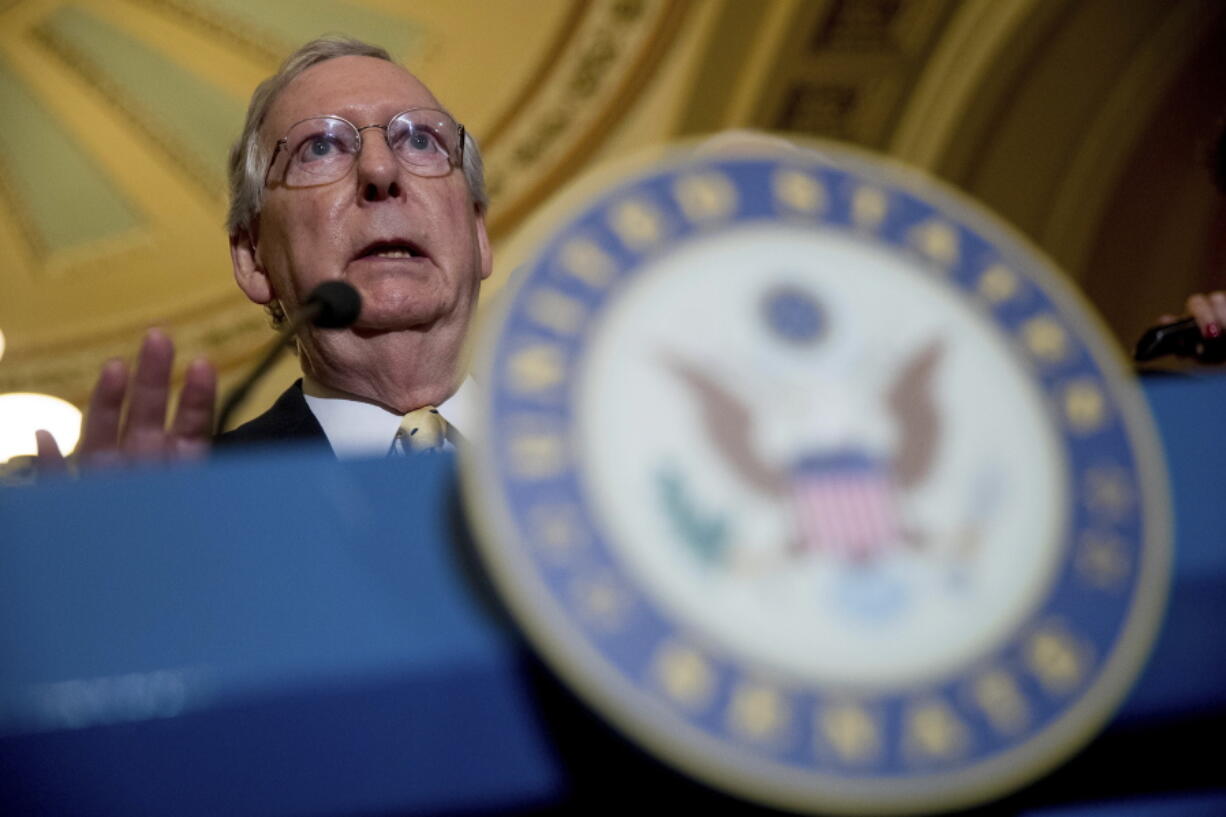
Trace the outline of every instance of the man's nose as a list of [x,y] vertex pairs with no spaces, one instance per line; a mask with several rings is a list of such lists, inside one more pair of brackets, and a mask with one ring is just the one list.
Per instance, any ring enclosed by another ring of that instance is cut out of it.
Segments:
[[388,145],[383,127],[378,126],[368,126],[369,130],[363,128],[361,148],[357,160],[357,179],[362,200],[373,202],[397,198],[401,192],[401,166]]

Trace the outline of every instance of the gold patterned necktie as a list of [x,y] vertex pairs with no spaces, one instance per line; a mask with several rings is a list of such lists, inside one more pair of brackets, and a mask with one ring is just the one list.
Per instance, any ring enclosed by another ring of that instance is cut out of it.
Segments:
[[437,451],[442,450],[446,439],[447,423],[434,406],[425,406],[408,413],[402,418],[393,446],[394,450],[398,448],[403,454]]

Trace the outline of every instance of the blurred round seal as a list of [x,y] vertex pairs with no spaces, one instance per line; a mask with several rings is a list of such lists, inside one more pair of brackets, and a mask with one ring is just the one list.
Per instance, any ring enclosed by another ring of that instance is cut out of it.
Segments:
[[477,446],[464,453],[464,490],[484,562],[517,620],[549,663],[593,708],[659,758],[718,788],[773,806],[809,811],[879,814],[959,808],[1008,793],[1062,762],[1110,718],[1144,662],[1160,618],[1168,582],[1170,525],[1165,474],[1154,428],[1124,359],[1074,287],[1034,247],[978,205],[934,180],[880,158],[829,143],[802,148],[734,139],[716,149],[679,148],[600,171],[564,194],[538,221],[539,250],[482,328],[477,378],[489,390]]

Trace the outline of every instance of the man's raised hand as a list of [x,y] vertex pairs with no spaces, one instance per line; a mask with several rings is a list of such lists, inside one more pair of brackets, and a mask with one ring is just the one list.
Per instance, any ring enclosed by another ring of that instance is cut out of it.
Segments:
[[[81,468],[200,458],[207,454],[210,446],[216,390],[216,371],[207,360],[197,359],[187,367],[173,422],[168,429],[166,422],[174,348],[170,337],[162,330],[152,329],[145,334],[134,373],[130,373],[127,364],[117,359],[104,363],[82,422],[82,432],[75,459]],[[66,471],[65,459],[49,432],[39,430],[37,434],[39,471],[44,474]]]

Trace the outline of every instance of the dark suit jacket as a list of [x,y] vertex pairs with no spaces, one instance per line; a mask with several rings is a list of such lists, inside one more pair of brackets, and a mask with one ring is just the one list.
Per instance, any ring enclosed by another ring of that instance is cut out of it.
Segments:
[[321,445],[330,450],[325,434],[303,397],[301,378],[282,394],[268,411],[241,426],[214,437],[214,447],[221,449],[240,446],[294,444],[299,446],[310,445]]

